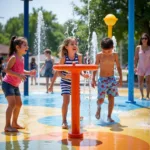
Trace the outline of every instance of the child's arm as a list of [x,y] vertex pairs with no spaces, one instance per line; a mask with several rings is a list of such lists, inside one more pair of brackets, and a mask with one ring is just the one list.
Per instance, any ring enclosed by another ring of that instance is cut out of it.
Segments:
[[[81,74],[80,72],[81,76],[83,76],[85,78],[89,78],[89,74],[87,74],[82,71],[81,70]],[[82,55],[80,55],[82,54],[78,55],[79,64],[82,64]]]
[[115,53],[115,59],[118,72],[120,78],[119,79],[119,83],[121,87],[122,85],[122,70],[120,66],[120,63],[118,58],[118,54],[116,53]]
[[[54,65],[54,61],[55,62],[53,57],[52,60],[52,65]],[[55,74],[55,72],[53,68],[52,69],[52,73]]]
[[[61,72],[60,71],[56,71],[53,78],[48,90],[49,92],[53,91],[53,87],[54,83],[58,76],[61,76]],[[64,64],[64,60],[65,61],[63,57],[62,59],[61,59],[59,64]]]
[[30,71],[24,70],[24,74],[26,75],[35,76],[36,74],[36,70],[34,69]]
[[[62,74],[62,71],[58,71],[58,76],[60,76],[62,78],[67,79],[71,79],[71,73],[70,72],[65,75]],[[65,62],[65,57],[64,57],[61,59],[59,64],[64,64]]]
[[52,58],[52,62],[54,66],[54,58]]
[[135,72],[137,70],[137,66],[139,58],[139,46],[136,47],[136,48],[134,60],[134,64]]
[[[59,64],[64,64],[65,62],[65,57],[63,57],[62,59],[61,57]],[[60,72],[62,71],[58,71],[58,76],[60,76],[62,78],[66,78],[66,76],[65,76]]]
[[41,68],[40,71],[41,73],[44,67],[45,67],[45,63],[44,63]]
[[58,75],[58,71],[56,71],[53,78],[51,83],[48,89],[49,92],[53,91],[53,86],[56,79]]
[[4,72],[5,72],[10,75],[13,76],[17,77],[24,81],[26,78],[26,76],[22,74],[20,74],[11,70],[11,69],[15,63],[16,61],[16,60],[15,56],[12,56],[9,60],[7,64],[5,70],[4,68]]
[[[95,77],[97,73],[97,69],[96,71],[93,71],[92,78],[92,87],[95,88],[96,84]],[[100,61],[100,54],[97,54],[96,56],[96,60],[95,64],[97,65],[101,64],[99,63]]]

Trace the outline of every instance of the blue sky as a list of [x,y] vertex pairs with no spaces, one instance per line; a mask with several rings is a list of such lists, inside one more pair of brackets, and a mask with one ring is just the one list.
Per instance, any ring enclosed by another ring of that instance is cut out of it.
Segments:
[[[81,4],[80,0],[79,0],[34,0],[29,2],[30,6],[29,7],[29,12],[32,12],[32,8],[38,8],[42,6],[45,10],[50,11],[57,15],[58,21],[59,23],[63,23],[67,20],[73,18],[73,9],[71,5],[71,2],[73,1],[76,5],[81,6]],[[0,0],[0,22],[3,24],[5,24],[9,18],[16,16],[18,16],[18,14],[23,13],[23,9],[24,9],[23,5],[23,1],[21,0]],[[2,17],[4,18],[1,18]]]

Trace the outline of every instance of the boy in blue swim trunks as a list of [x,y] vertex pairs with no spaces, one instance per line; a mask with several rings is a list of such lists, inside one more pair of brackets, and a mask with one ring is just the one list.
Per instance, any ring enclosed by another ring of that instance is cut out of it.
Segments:
[[[118,58],[118,54],[114,52],[113,51],[113,42],[111,38],[104,38],[101,43],[102,52],[98,53],[96,56],[96,60],[95,64],[99,65],[100,67],[100,73],[97,85],[98,85],[98,95],[97,106],[97,110],[96,115],[95,115],[97,119],[100,119],[100,116],[101,106],[104,101],[105,95],[106,93],[108,96],[108,102],[109,100],[108,109],[108,116],[107,120],[110,122],[114,122],[114,121],[111,117],[114,105],[114,97],[118,96],[118,90],[117,86],[119,85],[122,86],[122,72]],[[118,83],[116,80],[114,76],[114,65],[116,65],[119,76],[119,78]],[[96,84],[95,78],[97,71],[94,71],[92,77],[92,87],[94,88]]]

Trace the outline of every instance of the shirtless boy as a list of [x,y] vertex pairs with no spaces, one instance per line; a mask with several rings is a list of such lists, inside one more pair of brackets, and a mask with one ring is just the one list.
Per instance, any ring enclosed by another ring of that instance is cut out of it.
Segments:
[[[104,101],[105,95],[106,93],[108,96],[108,102],[109,100],[108,109],[108,116],[107,121],[110,122],[114,122],[114,121],[111,117],[114,105],[114,97],[118,96],[118,92],[117,85],[123,86],[122,85],[122,72],[118,58],[118,54],[114,52],[113,51],[113,42],[111,38],[104,38],[101,43],[102,52],[98,53],[96,56],[96,60],[95,64],[99,65],[100,67],[100,73],[98,81],[98,94],[97,107],[97,111],[95,117],[100,120],[100,116],[101,106]],[[119,78],[118,83],[116,80],[114,76],[114,66],[116,63],[117,70],[119,74]],[[92,87],[94,88],[96,84],[95,78],[97,71],[94,71],[92,77]]]

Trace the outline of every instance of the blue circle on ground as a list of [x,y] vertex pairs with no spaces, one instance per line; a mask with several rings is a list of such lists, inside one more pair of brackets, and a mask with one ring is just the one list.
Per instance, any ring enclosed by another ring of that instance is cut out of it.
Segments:
[[[81,120],[81,125],[85,126],[91,124],[103,126],[108,126],[112,124],[111,122],[111,124],[106,121],[107,120],[108,108],[108,101],[106,96],[103,106],[102,104],[101,119],[102,120],[96,120],[95,115],[97,107],[96,103],[97,99],[96,93],[92,93],[91,99],[89,99],[89,95],[87,94],[81,94],[80,96],[81,102],[80,109],[80,113],[84,118],[82,122]],[[22,99],[23,105],[28,106],[40,106],[54,108],[60,108],[61,110],[62,104],[62,97],[60,93],[61,92],[56,92],[53,94],[49,94],[37,92],[32,92],[34,93],[30,93],[30,96],[22,96]],[[136,103],[126,103],[128,99],[127,97],[123,96],[119,96],[115,98],[115,104],[114,109],[112,115],[112,117],[115,121],[115,123],[119,123],[120,121],[118,116],[119,114],[115,112],[127,112],[131,110],[142,108],[150,109],[150,101],[143,100],[141,101],[137,99],[135,99]],[[42,118],[41,118],[38,120],[40,123],[52,126],[61,126],[62,122],[62,118],[63,117],[55,115],[57,116],[50,116]],[[5,97],[2,93],[0,96],[0,103],[5,104],[7,104],[7,102]],[[68,119],[68,123],[71,124],[70,121],[71,121],[70,108],[70,104],[69,106]]]

